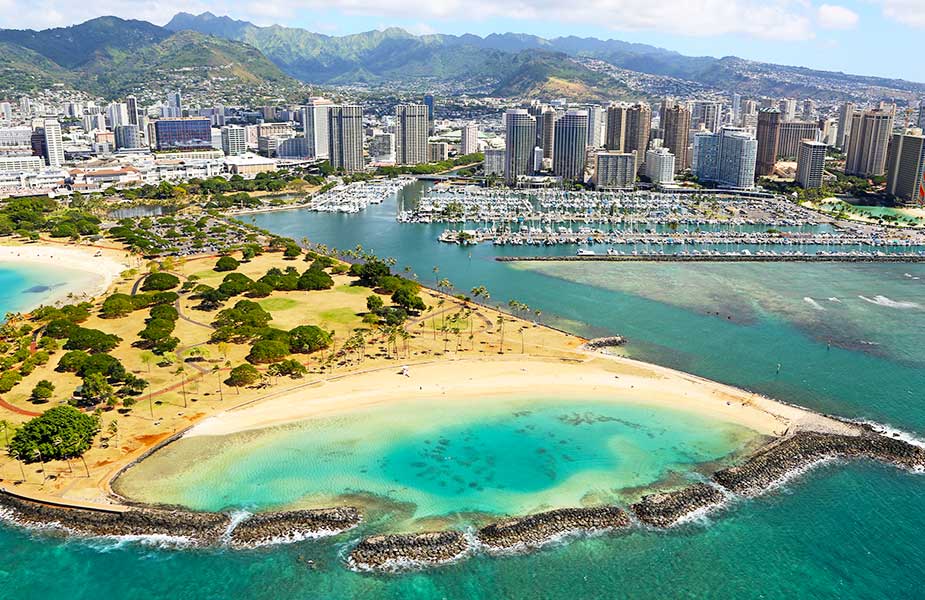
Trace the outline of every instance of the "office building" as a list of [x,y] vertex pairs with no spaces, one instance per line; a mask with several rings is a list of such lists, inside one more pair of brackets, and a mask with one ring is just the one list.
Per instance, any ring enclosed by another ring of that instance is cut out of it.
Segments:
[[629,189],[635,186],[637,167],[636,162],[636,154],[632,152],[627,153],[609,152],[598,152],[595,156],[595,172],[593,180],[597,189]]
[[827,146],[823,143],[818,141],[808,139],[804,139],[800,143],[798,154],[797,166],[796,183],[806,189],[815,189],[822,187]]
[[651,133],[652,111],[650,105],[646,103],[639,103],[630,107],[626,112],[624,127],[623,152],[632,152],[636,154],[636,168],[639,169],[644,163]]
[[624,152],[628,106],[624,104],[611,104],[607,110],[606,124],[604,145],[607,150],[620,153]]
[[433,123],[435,116],[435,98],[433,94],[429,93],[423,96],[423,104],[426,108],[426,117],[429,122]]
[[278,138],[275,156],[281,159],[304,159],[308,158],[307,149],[307,142],[305,136],[296,136],[287,138]]
[[554,156],[555,133],[555,125],[560,115],[555,109],[548,107],[543,111],[541,120],[537,125],[542,127],[541,146],[543,150],[544,159],[550,159]]
[[665,105],[662,124],[663,136],[663,144],[675,158],[675,166],[676,172],[680,172],[690,167],[690,157],[689,142],[691,119],[691,115],[689,110],[675,101]]
[[486,149],[484,153],[483,169],[485,177],[494,176],[505,176],[506,152],[504,149]]
[[63,164],[65,159],[62,132],[61,127],[57,120],[51,119],[44,119],[43,126],[44,153],[48,166],[53,167],[59,167]]
[[394,163],[396,158],[395,137],[394,133],[379,133],[371,136],[369,143],[369,154],[372,161],[378,163]]
[[460,150],[460,154],[465,155],[477,153],[479,149],[478,142],[478,125],[471,123],[464,125],[461,131]]
[[330,108],[329,115],[329,153],[331,166],[347,173],[362,172],[365,167],[363,155],[364,132],[363,125],[363,108],[358,105],[335,105]]
[[584,173],[586,164],[589,115],[586,110],[569,110],[555,122],[553,162],[553,173],[567,181],[584,181]]
[[5,157],[0,157],[0,172],[32,172],[41,171],[45,166],[45,162],[41,157],[35,156],[7,156]]
[[838,115],[838,128],[835,146],[840,149],[846,149],[846,145],[847,139],[850,134],[850,129],[855,107],[854,103],[846,102],[840,107]]
[[245,154],[247,152],[246,131],[244,127],[236,125],[228,125],[221,128],[222,144],[222,149],[226,156],[236,156]]
[[588,112],[589,120],[587,146],[591,148],[598,148],[602,146],[603,142],[603,131],[605,116],[604,109],[599,105],[589,105],[584,108]]
[[533,173],[533,151],[536,138],[536,119],[524,109],[508,109],[505,114],[505,140],[506,148],[504,170],[505,181],[510,185],[514,185],[522,177]]
[[778,136],[778,144],[777,159],[780,160],[786,159],[791,160],[797,158],[801,141],[806,140],[819,141],[820,133],[817,123],[812,121],[790,121],[781,123]]
[[781,123],[781,110],[771,108],[761,110],[758,115],[757,126],[757,152],[756,175],[760,177],[772,175],[777,161]]
[[113,131],[115,147],[117,150],[126,149],[134,149],[143,147],[141,138],[141,134],[137,125],[128,124],[114,127]]
[[126,96],[126,105],[128,116],[128,120],[129,124],[139,126],[139,111],[136,97],[133,95]]
[[174,118],[160,119],[154,122],[155,136],[155,145],[158,151],[163,151],[207,149],[212,147],[211,130],[211,119],[199,117]]
[[329,158],[329,125],[329,113],[332,102],[324,98],[318,97],[310,99],[301,109],[301,117],[303,132],[305,137],[308,157],[321,160]]
[[701,127],[713,133],[717,133],[722,125],[723,106],[722,102],[697,100],[689,102],[689,108],[691,112],[691,125],[694,130]]
[[670,184],[674,183],[675,165],[675,158],[666,147],[658,146],[647,151],[646,156],[645,170],[646,175],[653,184],[659,185]]
[[890,143],[886,170],[887,184],[886,192],[905,203],[920,203],[925,201],[925,136],[904,133],[893,135]]
[[449,156],[449,145],[444,142],[428,142],[428,162],[440,162],[448,160]]
[[793,121],[796,117],[797,100],[793,99],[783,99],[779,101],[779,109],[781,113],[781,119],[785,122]]
[[875,177],[884,175],[885,171],[888,148],[893,128],[893,114],[892,110],[876,109],[872,109],[853,113],[847,144],[847,153],[845,169],[845,174],[863,177]]
[[808,121],[812,120],[816,118],[816,104],[812,99],[808,99],[803,102],[803,106],[801,116],[804,121]]
[[397,106],[395,111],[396,121],[396,164],[403,165],[415,165],[428,162],[428,133],[429,129],[428,112],[428,106],[421,104],[403,104]]

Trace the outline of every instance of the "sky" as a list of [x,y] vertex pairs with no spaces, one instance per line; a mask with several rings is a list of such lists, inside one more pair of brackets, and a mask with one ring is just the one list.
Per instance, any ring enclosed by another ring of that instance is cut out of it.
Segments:
[[392,26],[402,27],[414,33],[486,34],[512,32],[552,37],[570,35],[618,39],[655,45],[689,55],[734,56],[763,61],[859,74],[902,78],[925,83],[925,0],[585,0],[579,3],[556,0],[280,0],[95,0],[79,3],[71,0],[0,0],[0,28],[37,29],[75,24],[96,16],[109,15],[140,19],[163,25],[177,12],[210,12],[263,25],[280,24],[338,36]]

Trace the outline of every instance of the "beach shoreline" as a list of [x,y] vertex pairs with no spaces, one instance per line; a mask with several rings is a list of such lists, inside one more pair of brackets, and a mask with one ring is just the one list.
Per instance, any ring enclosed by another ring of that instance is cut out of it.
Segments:
[[6,264],[15,265],[39,265],[52,268],[61,268],[93,274],[93,282],[76,289],[68,289],[57,292],[53,291],[43,297],[41,304],[54,304],[66,300],[69,295],[97,298],[105,294],[119,278],[121,273],[131,268],[128,254],[114,250],[76,245],[43,242],[24,244],[13,244],[0,240],[0,267]]

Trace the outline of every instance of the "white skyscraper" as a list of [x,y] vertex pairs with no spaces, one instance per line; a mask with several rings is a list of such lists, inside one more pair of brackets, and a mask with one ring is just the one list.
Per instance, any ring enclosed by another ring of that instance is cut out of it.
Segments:
[[428,107],[423,104],[403,104],[396,107],[396,164],[405,165],[415,165],[428,162],[428,134],[429,130]]
[[603,146],[604,127],[605,117],[605,110],[599,105],[588,105],[586,108],[589,118],[587,146],[591,148],[598,148]]
[[892,110],[873,109],[853,113],[847,148],[845,174],[866,177],[884,176],[888,149],[893,127],[893,120],[894,116]]
[[307,150],[308,157],[318,159],[329,159],[329,112],[332,105],[332,101],[319,97],[310,99],[301,110],[301,115]]
[[8,102],[0,102],[0,119],[8,121],[12,121],[12,105]]
[[838,115],[838,127],[835,144],[839,149],[845,149],[847,140],[850,134],[852,118],[855,111],[855,104],[847,102],[840,107]]
[[646,174],[652,183],[657,185],[674,183],[675,165],[675,157],[666,147],[659,147],[651,149],[646,152]]
[[130,124],[129,115],[127,104],[123,103],[113,102],[106,107],[106,116],[109,123],[110,127],[114,128],[118,126],[128,125]]
[[65,159],[62,134],[61,127],[57,120],[51,119],[46,119],[43,124],[44,132],[44,138],[48,165],[52,167],[59,167],[63,164]]
[[525,109],[508,109],[505,114],[505,140],[506,146],[504,174],[506,182],[510,185],[516,184],[519,178],[532,173],[533,151],[536,141],[536,119]]
[[694,130],[701,124],[709,131],[714,133],[718,132],[722,124],[722,119],[723,103],[714,101],[705,101],[697,100],[689,103],[689,108],[691,112],[691,126]]
[[461,134],[460,154],[465,155],[472,154],[478,152],[478,125],[470,123],[463,126]]
[[741,128],[725,127],[718,134],[700,133],[694,136],[693,174],[701,181],[715,183],[725,188],[740,189],[748,189],[754,187],[757,150],[757,140]]
[[791,121],[796,118],[797,102],[795,99],[783,99],[779,101],[779,109],[781,113],[781,117],[783,121]]
[[502,149],[486,149],[484,155],[483,168],[485,176],[503,176],[505,172],[505,161],[506,151]]
[[741,116],[742,118],[741,109],[741,95],[737,93],[733,93],[732,102],[732,123],[735,125],[741,125]]
[[331,165],[336,169],[340,169],[347,173],[362,172],[365,167],[363,155],[364,132],[363,125],[363,108],[358,105],[335,105],[330,107],[329,116],[329,153]]
[[227,156],[234,156],[243,154],[247,152],[246,131],[244,127],[237,125],[228,125],[221,128],[222,144],[222,149]]

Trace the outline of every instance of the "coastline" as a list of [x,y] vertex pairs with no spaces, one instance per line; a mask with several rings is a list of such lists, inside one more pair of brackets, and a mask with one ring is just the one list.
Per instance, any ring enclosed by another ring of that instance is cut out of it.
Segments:
[[57,245],[43,240],[37,243],[25,244],[11,244],[4,241],[0,243],[0,266],[5,264],[18,265],[39,265],[51,268],[62,268],[87,273],[94,276],[93,282],[78,289],[63,290],[58,292],[53,291],[44,297],[41,304],[53,304],[65,300],[69,294],[94,298],[104,295],[124,271],[131,268],[127,256],[114,250],[74,245]]

